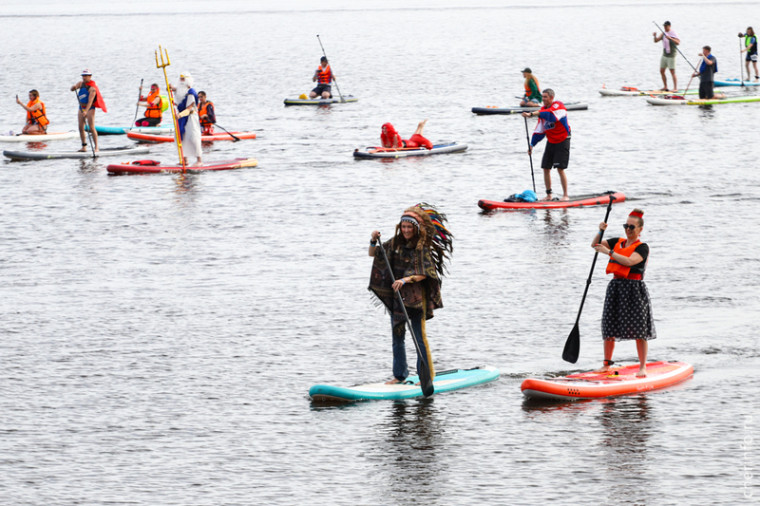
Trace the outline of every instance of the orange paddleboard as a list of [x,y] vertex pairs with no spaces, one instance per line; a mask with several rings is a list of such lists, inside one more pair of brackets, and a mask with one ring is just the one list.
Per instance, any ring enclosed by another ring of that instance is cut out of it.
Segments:
[[567,400],[593,399],[639,393],[671,386],[686,380],[693,375],[693,367],[688,363],[659,361],[647,363],[647,377],[636,377],[639,368],[638,364],[615,367],[604,373],[592,372],[578,373],[556,378],[546,379],[529,378],[523,381],[521,388],[524,395],[528,398]]

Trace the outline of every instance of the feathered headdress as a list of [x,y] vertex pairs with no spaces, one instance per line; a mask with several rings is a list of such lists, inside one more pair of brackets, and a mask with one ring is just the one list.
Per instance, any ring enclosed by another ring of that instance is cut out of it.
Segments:
[[[446,228],[447,217],[434,206],[427,203],[419,203],[403,211],[402,219],[411,215],[419,225],[419,233],[420,237],[417,244],[417,250],[429,246],[438,274],[443,275],[447,269],[446,263],[453,251],[453,234]],[[400,223],[396,228],[396,237],[400,237]]]

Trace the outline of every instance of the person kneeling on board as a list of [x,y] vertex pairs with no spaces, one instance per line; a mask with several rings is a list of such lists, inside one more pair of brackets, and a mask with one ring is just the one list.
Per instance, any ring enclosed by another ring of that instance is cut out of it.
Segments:
[[212,135],[214,131],[213,126],[216,122],[214,105],[213,102],[207,100],[207,96],[205,91],[198,92],[199,104],[199,117],[202,135]]
[[332,98],[331,89],[331,83],[333,79],[333,75],[327,59],[324,55],[320,60],[320,65],[313,75],[312,81],[319,83],[309,94],[309,98],[314,98],[319,97],[323,99],[327,99]]
[[702,52],[697,55],[703,59],[698,69],[698,71],[693,73],[693,77],[699,76],[700,80],[699,93],[699,99],[711,99],[716,98],[714,92],[714,74],[718,72],[717,58],[712,55],[710,46],[704,46]]
[[[427,365],[431,379],[436,376],[426,334],[425,321],[432,318],[434,310],[443,307],[441,295],[441,278],[444,274],[444,265],[452,251],[452,234],[445,228],[446,217],[431,206],[419,204],[405,210],[396,228],[394,238],[378,245],[380,232],[376,230],[371,233],[369,256],[374,257],[371,273],[369,288],[391,315],[393,362],[393,378],[387,384],[403,383],[409,375],[407,364],[405,345],[406,319],[395,291],[400,293],[421,353],[417,359],[417,372]],[[391,273],[381,253],[377,253],[377,247],[383,248],[391,266]],[[423,362],[420,355],[427,357]]]
[[[609,238],[599,242],[599,232],[593,237],[592,246],[597,252],[610,257],[606,272],[614,276],[608,285],[604,305],[602,321],[602,335],[604,342],[604,358],[603,367],[597,372],[607,372],[614,363],[612,357],[616,341],[635,339],[640,365],[637,377],[645,377],[648,348],[648,341],[656,337],[649,292],[643,280],[648,260],[649,247],[639,239],[644,223],[642,210],[634,209],[629,215],[624,226],[626,238]],[[607,224],[603,222],[599,225],[600,230],[606,230]]]
[[25,106],[16,95],[16,102],[26,110],[26,122],[22,130],[22,134],[33,135],[40,135],[45,134],[49,121],[46,116],[45,104],[39,100],[39,91],[32,89],[29,93],[29,101]]
[[422,136],[423,129],[427,121],[427,119],[419,123],[413,135],[407,140],[402,140],[400,136],[391,123],[386,123],[382,125],[381,136],[382,147],[391,149],[410,148],[418,148],[422,146],[429,150],[434,148],[432,142]]
[[520,103],[520,106],[540,106],[542,102],[542,96],[540,90],[539,83],[536,77],[532,73],[531,68],[527,67],[521,71],[525,80],[524,85],[525,93]]
[[137,106],[147,107],[143,118],[139,119],[135,122],[135,126],[141,127],[156,126],[162,122],[163,106],[162,99],[160,95],[160,89],[157,83],[153,83],[150,87],[150,92],[147,97],[141,96]]
[[567,178],[565,172],[569,163],[571,131],[567,118],[567,110],[562,102],[554,100],[555,94],[552,89],[548,88],[542,92],[542,107],[539,111],[523,112],[523,117],[539,116],[539,120],[531,139],[528,154],[532,153],[533,147],[545,137],[547,138],[547,145],[542,159],[541,166],[543,170],[546,190],[546,196],[543,200],[553,200],[553,193],[551,179],[551,169],[556,168],[559,175],[563,191],[562,201],[569,201]]

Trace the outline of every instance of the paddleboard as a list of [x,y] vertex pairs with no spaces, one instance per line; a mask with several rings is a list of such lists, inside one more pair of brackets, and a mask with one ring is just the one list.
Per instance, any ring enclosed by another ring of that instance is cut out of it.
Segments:
[[548,399],[570,401],[585,399],[596,399],[644,392],[668,387],[684,381],[693,375],[693,367],[688,363],[659,361],[647,363],[647,376],[642,378],[635,377],[640,367],[636,364],[612,368],[605,373],[589,372],[578,373],[556,378],[546,379],[529,378],[523,381],[521,389],[525,397],[535,399]]
[[[95,125],[95,131],[100,135],[121,135],[131,132],[159,134],[173,133],[174,130],[172,126],[160,126],[147,127],[125,126],[123,127]],[[85,130],[89,132],[89,125],[85,125]]]
[[478,200],[478,206],[484,210],[489,211],[499,209],[555,209],[560,208],[585,207],[607,205],[610,199],[610,195],[614,196],[614,204],[624,202],[626,197],[622,192],[611,192],[609,191],[602,194],[589,194],[572,197],[569,201],[560,201],[556,200],[548,201],[524,202],[513,202],[482,200]]
[[[511,107],[485,106],[487,107],[473,107],[472,112],[478,115],[494,115],[501,114],[499,115],[519,114],[523,112],[529,112],[541,109],[538,106],[530,107],[517,106]],[[579,102],[570,102],[564,104],[567,111],[582,110],[588,110],[588,104]]]
[[55,140],[60,140],[71,139],[79,137],[79,133],[74,131],[69,131],[67,132],[51,132],[40,135],[30,135],[26,134],[12,135],[0,135],[0,142],[45,142]]
[[[175,142],[174,135],[161,135],[149,133],[143,133],[132,130],[132,131],[127,132],[127,137],[140,142],[150,143]],[[202,142],[225,141],[232,141],[236,140],[227,133],[215,133],[211,135],[202,135],[201,138]],[[255,139],[257,135],[253,132],[239,132],[233,131],[232,134],[239,139]]]
[[[107,166],[108,173],[116,175],[121,174],[145,174],[168,173],[183,173],[183,166],[173,165],[162,165],[160,161],[143,160],[119,164],[112,164]],[[201,166],[187,166],[184,172],[193,173],[212,171],[230,170],[257,166],[257,160],[252,158],[236,158],[231,160],[205,163]]]
[[717,87],[742,86],[747,87],[751,87],[760,86],[760,82],[754,81],[750,81],[746,80],[742,82],[741,80],[734,78],[724,80],[718,80],[714,81],[714,86]]
[[101,149],[93,155],[92,151],[88,148],[87,152],[71,151],[3,151],[3,155],[13,160],[37,160],[60,159],[87,159],[95,157],[99,157],[146,153],[150,151],[147,147],[127,146],[128,147],[108,148]]
[[[348,387],[318,384],[311,387],[308,394],[314,402],[336,403],[375,400],[399,400],[419,397],[423,396],[420,386],[414,384],[419,381],[418,376],[408,376],[406,383],[389,385],[382,383],[372,383]],[[437,372],[433,382],[435,394],[438,394],[491,382],[499,378],[500,373],[497,368],[488,366],[482,366],[469,369],[455,369]]]
[[653,97],[649,97],[645,100],[652,105],[663,106],[686,105],[709,105],[726,104],[739,103],[760,102],[760,96],[743,96],[741,97],[719,98],[699,100],[700,99],[689,100],[673,98]]
[[603,88],[598,91],[603,96],[649,96],[653,95],[657,96],[662,95],[698,95],[698,89],[673,91],[651,90],[641,90],[635,87],[624,86],[619,89],[611,89]]
[[315,99],[287,98],[283,101],[286,106],[296,105],[317,106],[324,106],[339,103],[357,102],[359,99],[351,95],[343,95],[343,102],[339,96],[328,99],[314,98]]
[[403,148],[395,149],[379,147],[367,147],[364,152],[357,148],[353,153],[353,157],[361,159],[374,158],[401,158],[413,156],[424,156],[465,151],[469,147],[465,144],[461,144],[454,142],[444,143],[434,144],[433,149],[421,148]]

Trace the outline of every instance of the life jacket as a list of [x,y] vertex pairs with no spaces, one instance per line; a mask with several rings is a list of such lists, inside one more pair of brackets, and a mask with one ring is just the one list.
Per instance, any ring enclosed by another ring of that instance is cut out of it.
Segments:
[[530,96],[532,92],[531,88],[528,81],[533,80],[535,83],[536,87],[540,90],[540,86],[538,80],[534,77],[532,77],[525,80],[524,85],[526,96]]
[[[152,92],[146,97],[147,107],[145,114],[145,118],[161,118],[163,109],[162,107],[163,101],[160,95],[158,89],[157,91]],[[158,97],[158,102],[155,104],[152,102]]]
[[99,108],[103,110],[103,112],[108,112],[104,101],[99,89],[94,81],[90,80],[88,84],[83,82],[78,91],[78,96],[81,108],[83,109],[86,107],[89,100],[89,88],[93,87],[97,93],[92,105],[93,108]]
[[[606,270],[607,274],[612,274],[617,278],[619,277],[628,279],[637,280],[643,279],[643,274],[630,274],[631,267],[625,266],[610,258]],[[637,246],[641,243],[638,239],[632,244],[627,247],[622,247],[626,240],[620,239],[615,245],[613,249],[614,252],[626,257],[630,257],[634,252]]]
[[27,107],[31,108],[38,103],[41,105],[41,108],[34,111],[27,111],[27,116],[26,118],[28,123],[36,123],[44,129],[49,123],[49,121],[46,116],[46,111],[44,103],[39,100],[39,98],[37,98],[28,102]]
[[385,131],[381,133],[381,138],[382,146],[386,148],[392,148],[397,147],[399,148],[404,147],[404,143],[400,136],[395,129],[392,124],[388,123],[382,125],[385,129]]
[[[213,102],[207,101],[199,108],[200,125],[203,127],[207,127],[216,122],[214,113]],[[203,118],[204,115],[208,116],[208,118]]]
[[317,71],[318,84],[329,85],[332,79],[332,75],[330,65],[325,68],[319,67]]

